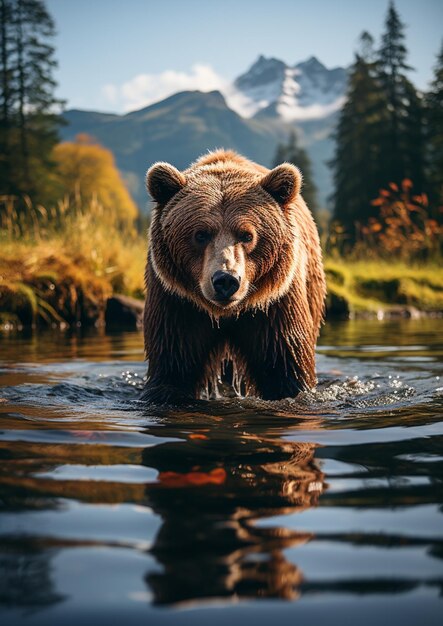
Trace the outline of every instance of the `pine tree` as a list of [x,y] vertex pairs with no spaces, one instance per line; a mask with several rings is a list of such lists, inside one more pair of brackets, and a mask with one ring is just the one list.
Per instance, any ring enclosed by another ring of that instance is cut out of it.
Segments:
[[380,49],[375,55],[372,49],[371,36],[364,32],[360,41],[360,50],[350,71],[347,99],[340,116],[336,137],[337,141],[335,157],[331,164],[334,171],[335,188],[334,197],[334,217],[344,224],[352,239],[356,224],[378,216],[379,208],[371,203],[379,194],[380,189],[387,188],[391,182],[400,185],[405,178],[413,180],[415,191],[425,191],[423,119],[423,105],[421,97],[405,73],[411,69],[406,63],[407,51],[404,42],[404,28],[392,1],[389,6]]
[[54,49],[49,43],[55,34],[54,23],[41,0],[0,0],[1,27],[0,32],[0,99],[1,103],[0,116],[1,142],[5,152],[0,171],[0,193],[21,196],[28,194],[32,200],[41,202],[50,198],[52,183],[52,168],[51,153],[58,140],[58,129],[61,117],[56,113],[63,103],[54,96],[55,82],[52,75],[56,64],[54,57]]
[[318,210],[317,189],[313,181],[311,163],[306,150],[299,145],[295,130],[290,133],[287,144],[278,144],[273,165],[274,167],[284,162],[291,163],[300,169],[303,177],[302,192],[303,197],[314,216]]
[[0,107],[0,191],[7,190],[4,186],[7,182],[11,180],[11,164],[10,160],[11,152],[11,136],[13,102],[12,65],[11,54],[12,56],[12,35],[10,26],[12,22],[12,8],[10,0],[0,0],[0,96],[1,100]]
[[333,169],[335,186],[333,197],[333,218],[342,222],[352,239],[356,222],[365,222],[374,210],[370,202],[378,195],[379,183],[380,141],[380,114],[383,104],[376,76],[377,68],[373,46],[373,39],[369,33],[365,32],[360,36],[359,49],[349,75],[346,101],[341,111],[336,133],[336,148],[334,158],[330,164]]
[[429,185],[429,193],[431,204],[431,208],[436,215],[438,215],[438,209],[443,206],[443,41],[434,71],[434,78],[431,84],[431,88],[426,97],[426,126],[427,170]]
[[385,187],[391,182],[398,184],[405,178],[413,180],[416,192],[424,190],[423,126],[423,107],[421,99],[417,91],[405,74],[412,69],[406,62],[407,51],[404,41],[404,25],[401,21],[392,1],[389,6],[377,64],[378,79],[384,100],[383,108],[380,112],[380,141],[381,153],[379,187]]

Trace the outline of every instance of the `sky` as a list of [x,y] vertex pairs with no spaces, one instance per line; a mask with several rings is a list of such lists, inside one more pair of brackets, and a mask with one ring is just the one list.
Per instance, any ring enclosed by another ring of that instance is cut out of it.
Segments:
[[[176,92],[191,89],[206,91],[224,88],[239,75],[245,72],[260,54],[280,59],[291,66],[314,55],[328,68],[350,66],[360,34],[364,29],[371,33],[377,45],[383,32],[388,0],[117,0],[46,0],[45,5],[56,22],[55,55],[59,65],[56,75],[58,86],[57,96],[66,100],[66,107],[121,113],[141,108]],[[443,0],[396,0],[395,5],[406,28],[406,45],[409,51],[408,63],[415,68],[409,77],[419,89],[425,90],[432,79],[433,68],[443,39]]]

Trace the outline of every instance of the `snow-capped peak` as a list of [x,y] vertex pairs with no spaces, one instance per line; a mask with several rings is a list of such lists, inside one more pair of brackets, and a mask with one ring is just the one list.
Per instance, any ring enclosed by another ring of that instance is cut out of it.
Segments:
[[346,88],[347,72],[342,68],[328,69],[316,58],[312,57],[291,67],[277,59],[260,56],[247,72],[236,79],[234,83],[225,90],[225,96],[229,106],[245,117],[252,117],[259,112],[273,114],[287,121],[319,119],[327,116],[342,107]]

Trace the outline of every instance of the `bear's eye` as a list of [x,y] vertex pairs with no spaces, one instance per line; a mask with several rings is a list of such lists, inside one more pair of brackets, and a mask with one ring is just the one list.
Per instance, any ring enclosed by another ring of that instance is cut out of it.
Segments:
[[200,230],[196,232],[194,236],[196,242],[200,244],[204,244],[208,243],[211,239],[212,238],[212,234],[208,231],[204,230]]
[[243,231],[238,234],[238,238],[240,242],[245,243],[249,243],[253,240],[253,236],[250,232],[244,231]]

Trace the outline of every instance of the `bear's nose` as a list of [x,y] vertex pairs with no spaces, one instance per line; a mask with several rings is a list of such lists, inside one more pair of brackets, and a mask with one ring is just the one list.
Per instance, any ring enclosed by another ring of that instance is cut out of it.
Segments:
[[227,299],[231,297],[235,292],[237,292],[240,286],[240,277],[238,276],[224,271],[218,270],[213,274],[212,278],[212,282],[216,295],[218,299]]

